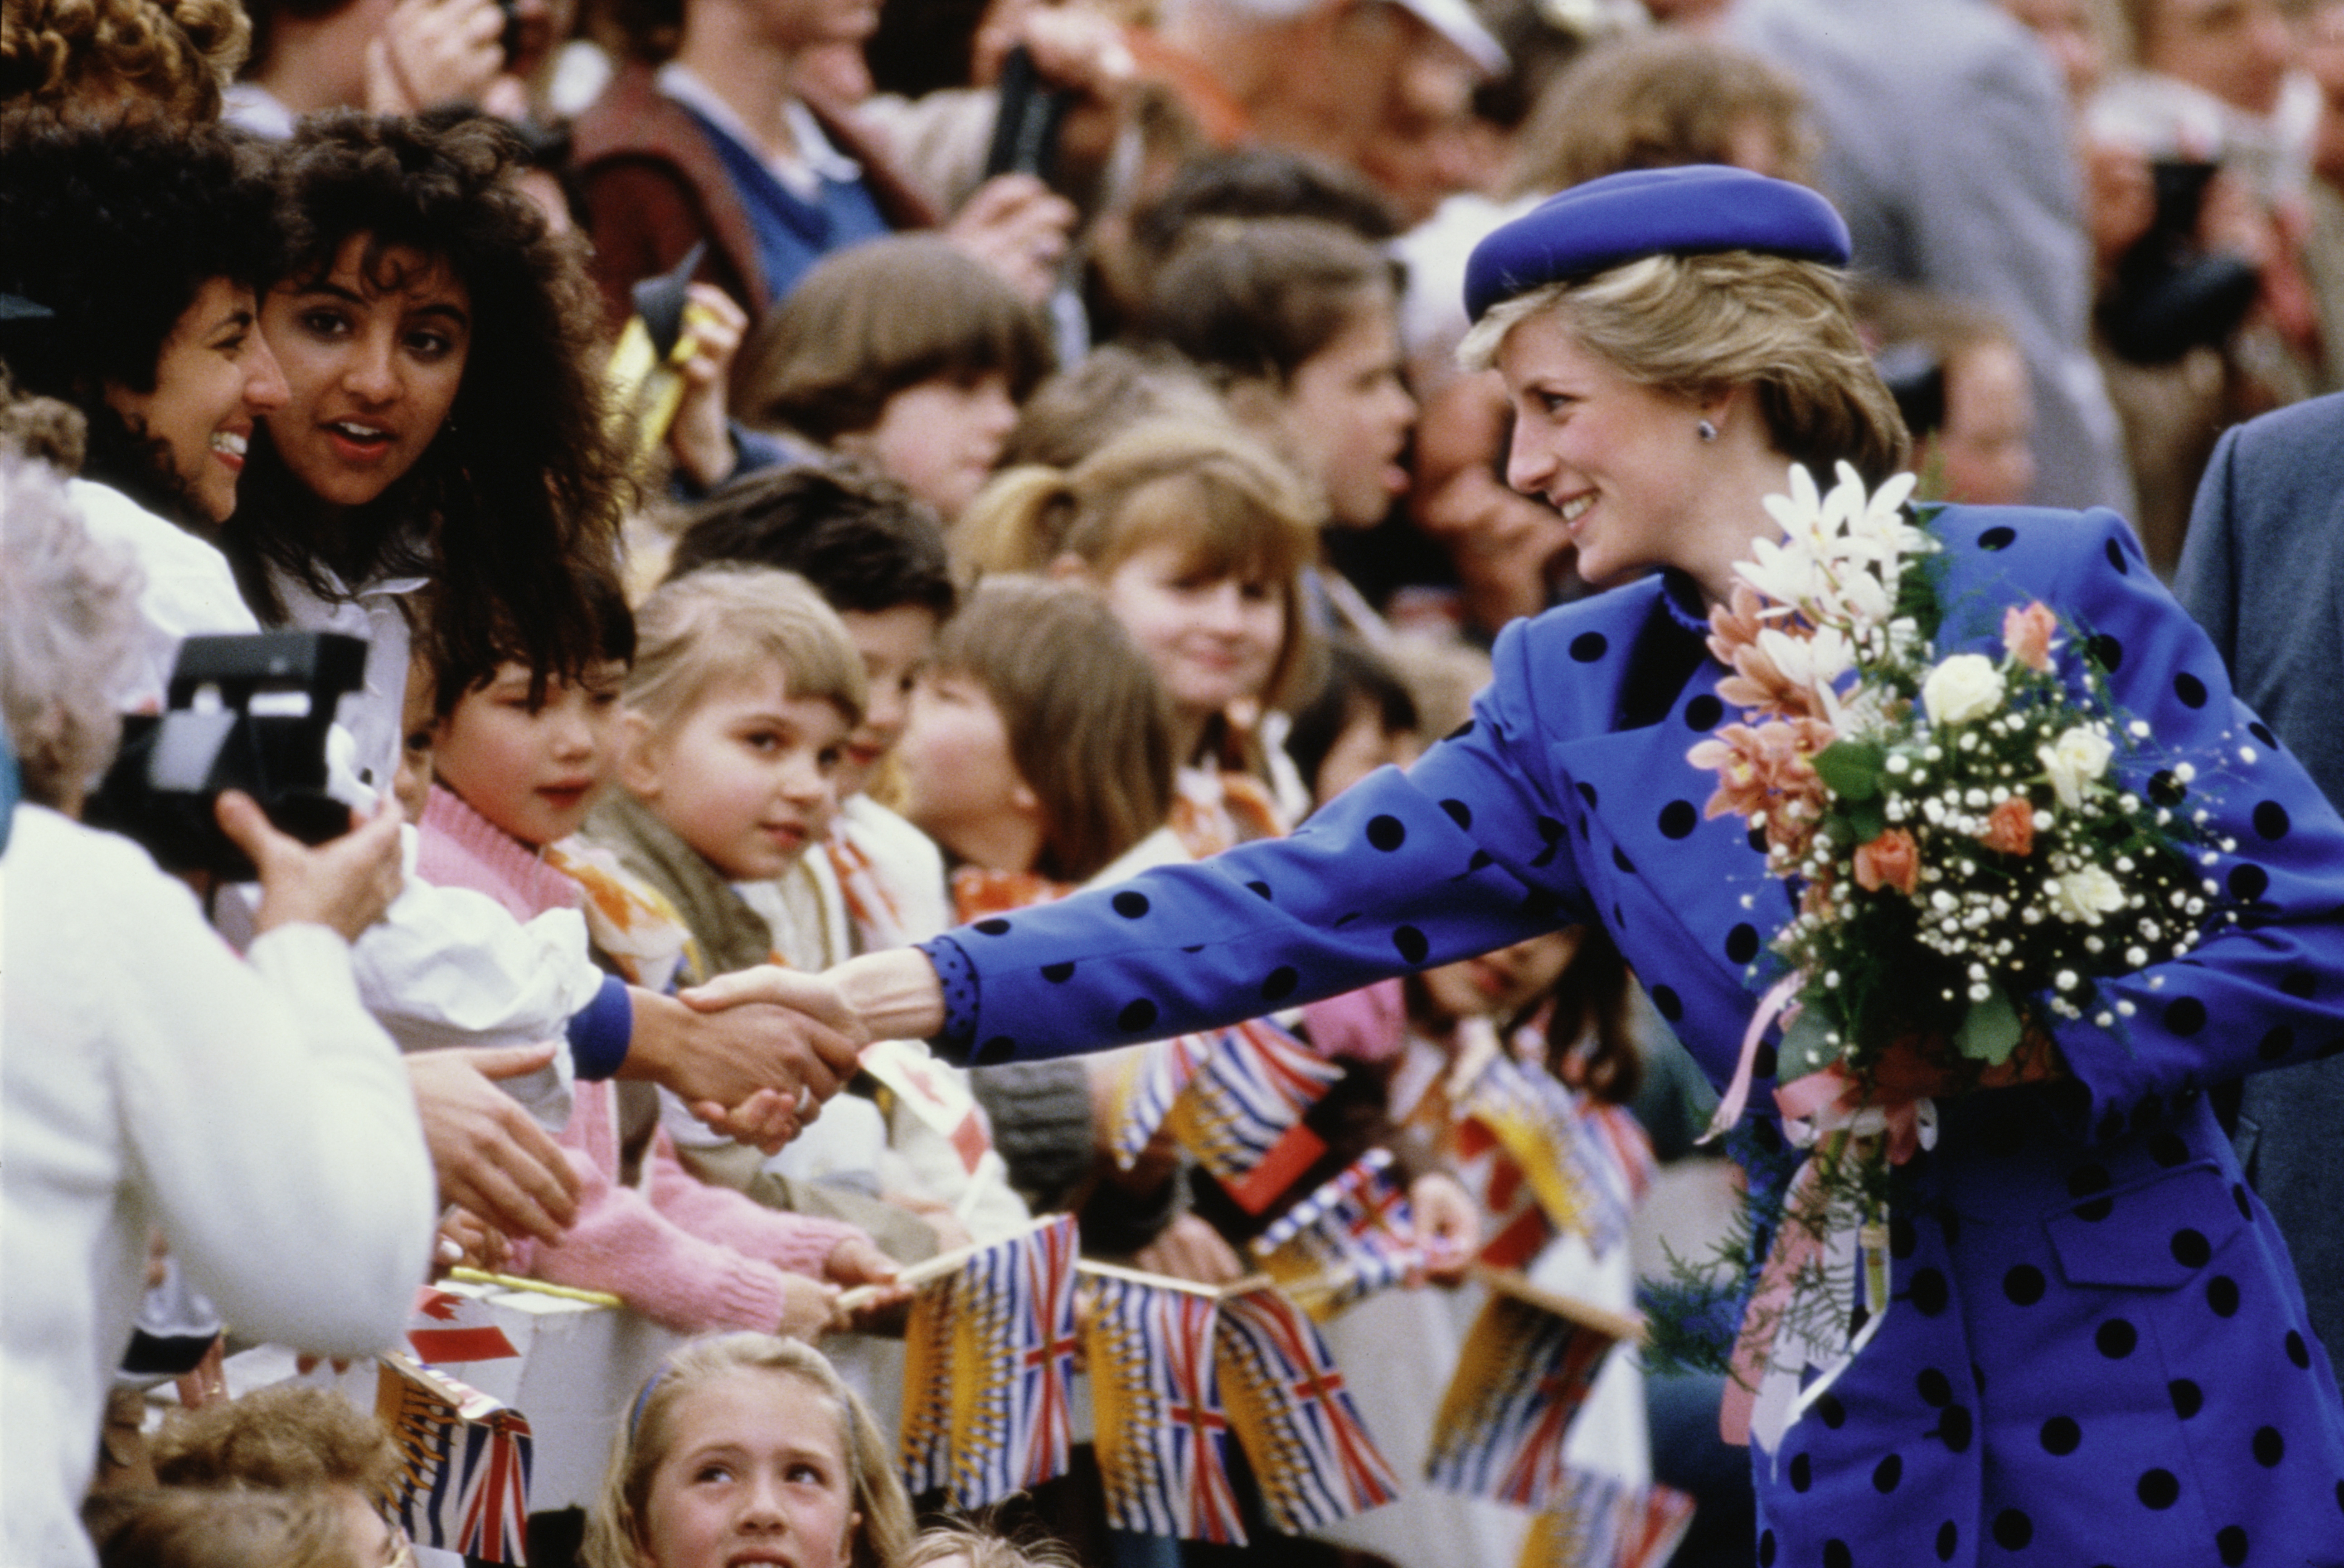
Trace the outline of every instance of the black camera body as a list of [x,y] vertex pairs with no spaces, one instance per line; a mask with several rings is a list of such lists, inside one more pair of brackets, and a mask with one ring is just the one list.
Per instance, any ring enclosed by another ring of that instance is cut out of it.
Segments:
[[85,808],[84,820],[137,840],[167,871],[204,871],[230,881],[251,880],[256,869],[217,824],[213,808],[219,791],[232,788],[250,795],[278,829],[308,844],[323,843],[349,829],[350,805],[328,794],[328,736],[341,696],[362,688],[368,643],[360,638],[331,633],[279,631],[256,634],[190,637],[182,644],[170,682],[166,713],[127,718],[117,759]]

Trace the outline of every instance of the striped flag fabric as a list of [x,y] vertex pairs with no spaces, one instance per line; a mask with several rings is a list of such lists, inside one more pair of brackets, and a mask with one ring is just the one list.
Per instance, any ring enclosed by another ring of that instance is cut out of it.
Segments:
[[399,1462],[390,1501],[409,1535],[417,1543],[493,1563],[526,1564],[525,1537],[533,1442],[529,1423],[520,1412],[438,1371],[393,1352],[378,1358],[376,1416],[391,1434]]
[[1218,1033],[1194,1033],[1132,1049],[1125,1072],[1116,1085],[1111,1151],[1121,1169],[1130,1169],[1167,1120],[1197,1070],[1218,1047]]
[[[1598,1236],[1611,1229],[1578,1147],[1577,1108],[1568,1089],[1542,1070],[1529,1070],[1500,1051],[1489,1056],[1456,1103],[1459,1116],[1485,1129],[1525,1177],[1542,1211],[1558,1230],[1581,1231],[1599,1255],[1609,1248]],[[1624,1235],[1624,1216],[1616,1228]]]
[[901,1452],[907,1487],[915,1494],[943,1487],[963,1509],[976,1509],[1065,1473],[1071,1445],[1072,1388],[1077,1336],[1076,1292],[1078,1239],[1074,1217],[1063,1215],[969,1253],[952,1271],[927,1283],[915,1297],[907,1334]]
[[1311,1320],[1272,1286],[1224,1295],[1218,1312],[1217,1366],[1225,1402],[1260,1486],[1265,1513],[1273,1529],[1297,1535],[1392,1501],[1399,1493],[1398,1477],[1365,1428],[1339,1369]]
[[1696,1505],[1690,1495],[1659,1484],[1642,1485],[1575,1467],[1568,1474],[1562,1501],[1554,1508],[1537,1516],[1525,1541],[1519,1568],[1664,1568],[1689,1529]]
[[1479,1269],[1474,1273],[1492,1289],[1467,1340],[1436,1419],[1427,1464],[1427,1478],[1445,1489],[1536,1510],[1550,1509],[1569,1493],[1570,1473],[1561,1458],[1565,1436],[1612,1345],[1641,1332],[1633,1320],[1534,1289],[1518,1277]]
[[1282,1216],[1250,1244],[1268,1271],[1322,1321],[1356,1300],[1405,1281],[1424,1265],[1408,1201],[1391,1173],[1392,1157],[1387,1149],[1373,1149]]
[[1215,1349],[1217,1304],[1213,1292],[1152,1283],[1119,1271],[1092,1277],[1083,1333],[1095,1406],[1096,1441],[1109,1525],[1131,1532],[1235,1544],[1247,1541],[1226,1464],[1230,1423],[1218,1395]]
[[1272,1160],[1284,1177],[1248,1208],[1255,1213],[1323,1152],[1325,1145],[1299,1126],[1305,1114],[1342,1075],[1341,1069],[1314,1054],[1301,1040],[1268,1020],[1251,1020],[1220,1032],[1215,1049],[1198,1064],[1167,1119],[1175,1137],[1214,1177],[1235,1192]]

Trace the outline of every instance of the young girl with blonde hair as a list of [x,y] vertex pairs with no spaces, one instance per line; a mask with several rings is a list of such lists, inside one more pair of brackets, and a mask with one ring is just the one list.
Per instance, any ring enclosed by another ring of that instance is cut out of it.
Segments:
[[581,1561],[590,1568],[716,1568],[746,1555],[771,1562],[783,1553],[797,1568],[893,1568],[913,1540],[914,1518],[895,1467],[893,1445],[866,1406],[820,1352],[803,1343],[752,1332],[695,1340],[672,1352],[639,1393],[616,1435],[603,1485],[590,1513]]
[[1170,702],[1180,774],[1174,823],[1191,854],[1283,832],[1287,815],[1246,764],[1262,758],[1251,724],[1297,686],[1312,648],[1299,577],[1317,551],[1316,514],[1304,486],[1268,449],[1223,425],[1163,418],[1136,425],[1069,469],[1027,465],[1004,474],[977,499],[953,538],[956,558],[968,572],[1036,571],[1083,583],[1100,594],[1147,657]]

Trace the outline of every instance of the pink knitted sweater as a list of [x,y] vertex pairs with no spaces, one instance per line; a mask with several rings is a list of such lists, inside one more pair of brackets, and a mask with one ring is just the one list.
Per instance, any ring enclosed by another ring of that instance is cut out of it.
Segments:
[[[837,1243],[864,1233],[851,1225],[764,1208],[737,1191],[703,1183],[682,1168],[664,1131],[656,1133],[645,1161],[642,1190],[621,1184],[616,1100],[609,1082],[579,1081],[571,1121],[556,1139],[582,1181],[579,1220],[557,1244],[516,1241],[514,1271],[556,1283],[608,1292],[664,1327],[689,1333],[734,1328],[773,1332],[784,1307],[783,1271],[819,1279]],[[582,889],[442,787],[435,786],[420,822],[418,873],[438,884],[470,888],[497,900],[520,920],[582,902]]]

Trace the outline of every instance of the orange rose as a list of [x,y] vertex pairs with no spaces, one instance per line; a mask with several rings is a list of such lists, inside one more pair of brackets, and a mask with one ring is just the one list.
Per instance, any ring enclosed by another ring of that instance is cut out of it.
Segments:
[[2025,798],[2014,796],[1995,806],[1989,815],[1985,830],[1978,836],[1979,841],[1990,849],[2020,857],[2030,854],[2034,829],[2032,820],[2033,808]]
[[1887,886],[1910,896],[1917,884],[1919,868],[1917,848],[1910,833],[1900,828],[1888,829],[1856,849],[1854,860],[1854,876],[1860,887],[1870,892]]
[[2051,669],[2050,647],[2058,624],[2053,612],[2038,600],[2006,610],[2001,633],[2007,651],[2022,664],[2041,673]]

